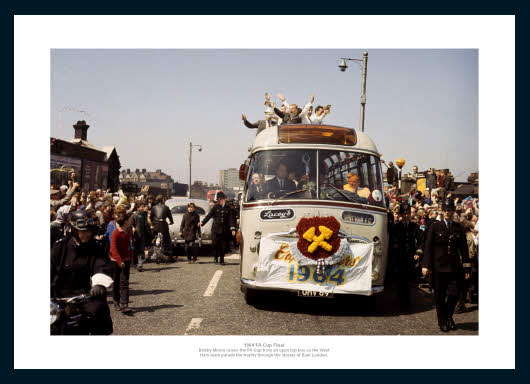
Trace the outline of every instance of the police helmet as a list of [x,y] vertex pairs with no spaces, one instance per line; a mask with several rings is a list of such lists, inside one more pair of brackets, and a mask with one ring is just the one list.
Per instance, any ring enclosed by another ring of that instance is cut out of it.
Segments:
[[400,204],[399,210],[399,214],[406,214],[411,213],[411,208],[408,202],[405,201]]
[[89,212],[83,210],[80,210],[73,212],[70,218],[70,223],[72,227],[80,231],[92,230],[94,226],[94,222]]
[[445,211],[454,211],[455,209],[455,207],[454,202],[452,198],[445,198],[442,203],[442,210]]

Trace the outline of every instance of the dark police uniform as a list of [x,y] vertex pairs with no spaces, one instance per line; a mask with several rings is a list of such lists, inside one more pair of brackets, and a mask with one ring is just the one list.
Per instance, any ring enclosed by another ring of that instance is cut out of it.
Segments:
[[456,222],[443,220],[432,223],[427,232],[425,240],[424,256],[422,262],[422,267],[432,271],[432,283],[434,290],[438,322],[441,329],[446,331],[448,326],[454,325],[452,318],[458,300],[465,271],[468,271],[471,267],[469,259],[466,238],[465,234],[460,224]]
[[[393,225],[392,232],[392,245],[394,250],[394,254],[396,258],[398,296],[401,304],[406,306],[410,305],[410,294],[408,285],[410,281],[414,280],[415,262],[414,257],[417,253],[420,257],[423,255],[423,248],[424,234],[417,224],[410,221],[406,223],[400,222]],[[400,214],[410,213],[410,207],[407,202],[400,205]]]
[[219,261],[224,265],[224,255],[227,247],[227,243],[231,238],[231,231],[235,229],[235,222],[232,210],[225,201],[225,205],[215,204],[203,220],[201,225],[204,226],[213,217],[212,232],[212,240],[215,251],[214,261],[217,263]]
[[[73,237],[61,239],[55,243],[51,251],[51,297],[71,297],[83,294],[88,294],[91,288],[91,277],[100,272],[110,277],[113,273],[113,267],[103,248],[93,239],[83,244],[77,244]],[[93,315],[88,326],[91,334],[112,334],[113,326],[109,308],[105,297],[92,297],[84,306],[84,311]]]

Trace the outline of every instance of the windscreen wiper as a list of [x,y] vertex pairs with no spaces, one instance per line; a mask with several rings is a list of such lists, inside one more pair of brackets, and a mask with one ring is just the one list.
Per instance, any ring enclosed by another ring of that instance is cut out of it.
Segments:
[[331,187],[336,190],[339,194],[346,198],[348,201],[356,203],[359,203],[359,201],[355,200],[353,200],[341,190],[334,186],[335,185],[329,184],[324,184]]
[[302,190],[297,190],[289,192],[282,196],[272,201],[271,205],[274,205],[274,203],[287,197],[294,194],[305,191],[309,191],[306,189],[300,189]]

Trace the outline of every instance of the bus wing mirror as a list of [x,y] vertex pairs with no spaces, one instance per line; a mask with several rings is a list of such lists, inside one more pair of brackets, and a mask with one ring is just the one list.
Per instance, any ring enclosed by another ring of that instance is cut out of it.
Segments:
[[239,179],[243,181],[245,181],[247,180],[248,172],[249,167],[247,163],[242,163],[239,170]]

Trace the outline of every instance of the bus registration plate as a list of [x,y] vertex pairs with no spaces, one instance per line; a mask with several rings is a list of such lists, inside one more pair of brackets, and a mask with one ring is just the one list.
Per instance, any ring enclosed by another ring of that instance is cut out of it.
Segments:
[[333,298],[333,293],[327,292],[322,292],[310,290],[298,290],[298,296],[309,297],[331,298]]

